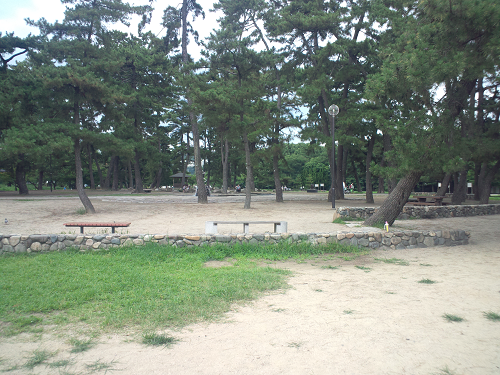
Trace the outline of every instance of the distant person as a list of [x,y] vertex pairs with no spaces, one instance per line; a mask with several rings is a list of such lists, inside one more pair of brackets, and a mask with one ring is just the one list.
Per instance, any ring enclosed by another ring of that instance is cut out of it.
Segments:
[[239,193],[241,192],[241,186],[238,184],[236,187],[236,192]]

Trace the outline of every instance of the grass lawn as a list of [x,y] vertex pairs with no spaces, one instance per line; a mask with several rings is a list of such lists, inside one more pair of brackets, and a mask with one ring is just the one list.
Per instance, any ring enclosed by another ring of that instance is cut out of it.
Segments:
[[[334,245],[328,247],[288,245],[252,246],[228,246],[224,245],[186,248],[149,244],[141,247],[112,249],[107,251],[89,252],[69,251],[38,254],[0,255],[0,323],[0,335],[7,336],[25,332],[43,332],[44,326],[53,324],[60,328],[73,323],[82,322],[98,330],[121,329],[132,326],[150,330],[161,327],[181,327],[197,321],[216,319],[229,310],[232,303],[254,299],[263,292],[287,287],[288,271],[267,267],[262,260],[275,260],[306,257],[327,252],[348,252],[356,249]],[[206,261],[213,260],[224,260],[230,258],[231,265],[217,268],[204,266]]]

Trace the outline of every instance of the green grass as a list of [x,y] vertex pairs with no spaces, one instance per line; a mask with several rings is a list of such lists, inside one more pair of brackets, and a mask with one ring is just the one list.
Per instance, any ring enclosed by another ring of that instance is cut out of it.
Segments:
[[429,284],[433,284],[437,282],[430,279],[420,279],[422,280],[418,281],[418,283]]
[[334,270],[339,269],[339,266],[326,265],[321,267],[321,268],[325,269],[329,269]]
[[491,312],[484,312],[483,315],[488,319],[492,321],[499,322],[500,320],[500,314],[495,313],[490,311]]
[[449,322],[461,322],[465,320],[465,319],[459,316],[451,314],[445,314],[444,313],[443,318]]
[[35,367],[42,364],[46,363],[46,361],[50,358],[56,354],[45,350],[35,350],[33,354],[27,361],[24,366],[24,367],[29,369],[31,370]]
[[[0,256],[0,315],[4,323],[0,329],[0,336],[15,335],[27,328],[55,325],[62,327],[67,324],[82,322],[101,331],[134,326],[153,331],[158,327],[181,327],[194,322],[219,318],[235,303],[253,299],[263,292],[287,287],[288,271],[269,267],[256,260],[272,260],[301,259],[315,255],[338,252],[345,253],[356,248],[334,244],[322,247],[310,245],[228,246],[224,245],[184,248],[150,244],[141,247],[121,248],[96,252],[82,252],[74,250],[41,254],[17,254]],[[227,258],[236,260],[231,267],[213,268],[204,266],[205,262],[211,260],[223,260]]]
[[143,341],[142,339],[143,344],[149,345],[152,346],[170,346],[174,343],[178,341],[177,339],[171,336],[164,334],[148,333],[143,336]]
[[91,339],[83,340],[76,339],[72,339],[71,338],[70,343],[73,347],[70,352],[73,353],[80,353],[88,350],[94,346],[94,344]]
[[334,220],[333,221],[334,224],[340,224],[345,225],[346,223],[347,222],[343,219],[345,218],[339,217]]
[[394,258],[387,259],[385,258],[375,258],[375,260],[384,262],[385,263],[399,265],[404,266],[408,266],[409,264],[410,263],[402,259]]
[[357,268],[361,270],[364,270],[366,272],[370,272],[371,270],[371,268],[362,266],[354,266]]
[[76,210],[76,214],[81,215],[85,215],[86,213],[86,212],[85,208],[79,208]]

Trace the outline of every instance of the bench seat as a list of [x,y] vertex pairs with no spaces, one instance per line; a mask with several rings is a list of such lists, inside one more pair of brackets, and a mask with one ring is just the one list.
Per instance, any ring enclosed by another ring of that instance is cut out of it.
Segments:
[[274,224],[274,233],[287,233],[287,221],[206,221],[205,232],[208,234],[217,234],[217,228],[218,224],[242,224],[244,233],[249,233],[249,228],[250,224]]
[[112,233],[115,233],[115,228],[118,227],[127,227],[132,223],[120,222],[68,222],[70,223],[65,223],[63,224],[67,227],[80,227],[80,233],[84,234],[84,227],[111,227],[112,229]]

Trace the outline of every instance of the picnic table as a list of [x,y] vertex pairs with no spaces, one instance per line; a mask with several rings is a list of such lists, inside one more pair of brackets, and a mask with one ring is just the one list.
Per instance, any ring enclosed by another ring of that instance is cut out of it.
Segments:
[[417,202],[408,202],[408,204],[418,206],[442,206],[444,202],[442,202],[445,197],[443,196],[438,196],[418,195],[412,197],[417,199]]

